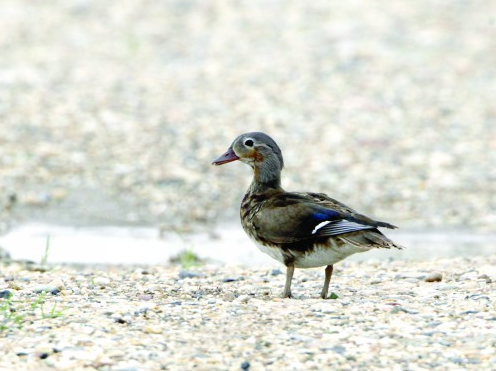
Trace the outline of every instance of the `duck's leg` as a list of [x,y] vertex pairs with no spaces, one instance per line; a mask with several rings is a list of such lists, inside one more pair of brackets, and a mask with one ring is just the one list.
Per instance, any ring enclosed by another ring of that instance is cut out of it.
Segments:
[[287,265],[286,280],[285,287],[282,296],[284,298],[292,298],[291,291],[291,284],[295,268],[293,263],[289,265]]
[[324,299],[326,299],[328,294],[328,290],[332,274],[333,270],[333,265],[328,265],[325,270],[325,279],[323,288],[321,292],[321,297]]

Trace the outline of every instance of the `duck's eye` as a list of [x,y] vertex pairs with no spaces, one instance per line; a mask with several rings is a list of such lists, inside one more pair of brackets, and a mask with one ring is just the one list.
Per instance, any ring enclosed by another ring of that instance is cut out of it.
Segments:
[[253,140],[249,139],[244,142],[245,146],[252,147],[253,147],[254,143]]

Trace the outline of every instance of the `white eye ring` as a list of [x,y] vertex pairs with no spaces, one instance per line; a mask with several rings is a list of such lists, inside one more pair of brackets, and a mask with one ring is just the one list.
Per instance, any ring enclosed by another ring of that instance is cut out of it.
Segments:
[[245,139],[244,145],[248,147],[253,147],[254,143],[255,142],[251,139],[247,139],[246,141]]

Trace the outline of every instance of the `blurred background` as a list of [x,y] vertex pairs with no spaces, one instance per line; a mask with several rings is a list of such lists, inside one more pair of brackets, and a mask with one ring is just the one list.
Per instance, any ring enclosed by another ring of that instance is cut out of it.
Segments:
[[391,1],[303,2],[297,1],[129,0],[113,1],[79,0],[3,0],[0,15],[0,218],[3,231],[34,222],[73,227],[137,226],[184,234],[202,231],[212,235],[237,222],[239,203],[251,179],[251,169],[237,162],[214,169],[210,162],[225,151],[235,137],[246,131],[264,131],[273,137],[283,150],[286,166],[282,185],[288,190],[324,192],[364,213],[400,226],[405,231],[420,233],[496,233],[496,3],[479,0]]

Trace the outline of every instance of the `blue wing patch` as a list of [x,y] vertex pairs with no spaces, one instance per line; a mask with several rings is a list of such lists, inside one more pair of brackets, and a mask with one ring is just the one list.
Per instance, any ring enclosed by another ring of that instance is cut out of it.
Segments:
[[335,211],[328,209],[322,209],[312,214],[312,218],[317,220],[318,221],[327,221],[331,219],[341,218],[341,214]]

